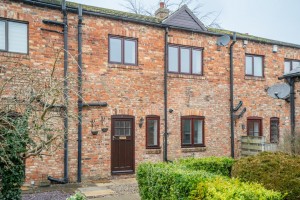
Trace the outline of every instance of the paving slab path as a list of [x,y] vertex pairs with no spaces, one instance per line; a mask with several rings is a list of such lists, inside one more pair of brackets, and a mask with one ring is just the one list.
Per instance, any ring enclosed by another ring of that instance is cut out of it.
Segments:
[[140,198],[138,192],[138,186],[137,182],[135,178],[127,178],[125,179],[116,179],[110,180],[106,182],[95,183],[93,186],[85,187],[78,188],[78,192],[79,191],[83,194],[89,199],[94,200],[140,200]]

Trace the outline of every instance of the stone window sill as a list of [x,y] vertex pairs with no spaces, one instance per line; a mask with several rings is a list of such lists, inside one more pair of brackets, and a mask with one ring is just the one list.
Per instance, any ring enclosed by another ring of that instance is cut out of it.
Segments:
[[160,154],[161,153],[161,149],[146,149],[146,154]]
[[117,68],[129,70],[143,70],[141,69],[143,68],[138,65],[132,65],[116,64],[108,63],[108,67],[111,68]]
[[261,81],[265,81],[265,78],[263,77],[247,76],[245,76],[245,80],[254,80]]
[[206,151],[206,147],[192,147],[188,148],[183,148],[180,150],[184,153],[195,152],[202,152]]
[[168,74],[167,76],[171,78],[179,78],[188,79],[192,79],[205,80],[206,78],[202,75],[196,75],[186,74],[172,73],[168,73]]

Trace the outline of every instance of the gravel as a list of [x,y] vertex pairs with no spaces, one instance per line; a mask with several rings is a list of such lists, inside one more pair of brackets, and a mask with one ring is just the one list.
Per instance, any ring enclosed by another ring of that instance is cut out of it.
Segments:
[[71,194],[64,193],[60,191],[53,191],[51,192],[45,192],[41,193],[27,194],[22,195],[22,200],[67,200],[65,199],[71,196]]

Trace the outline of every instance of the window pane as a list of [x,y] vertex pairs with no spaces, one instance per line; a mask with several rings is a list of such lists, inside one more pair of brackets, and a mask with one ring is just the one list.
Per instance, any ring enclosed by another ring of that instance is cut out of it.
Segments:
[[183,133],[182,138],[182,143],[185,144],[191,144],[191,120],[182,120],[183,125],[182,130],[183,132],[182,135]]
[[27,53],[28,49],[28,37],[27,24],[12,22],[8,22],[8,51],[15,52],[23,53]]
[[300,62],[298,61],[293,61],[292,64],[292,69],[294,69],[298,67],[300,67]]
[[131,136],[131,129],[130,128],[126,128],[125,131],[125,135],[127,136]]
[[169,47],[168,50],[169,48],[168,52],[169,56],[168,54],[168,64],[169,62],[168,66],[169,65],[168,67],[169,71],[174,72],[178,72],[178,48],[174,47]]
[[252,66],[252,57],[248,56],[246,56],[246,74],[249,75],[253,75]]
[[253,130],[254,134],[252,135],[256,136],[259,136],[259,122],[258,121],[254,121],[253,123],[254,127],[254,132]]
[[125,121],[125,127],[127,128],[131,128],[131,124],[130,121]]
[[135,41],[125,40],[125,53],[124,51],[125,59],[125,63],[134,64],[136,63],[136,43]]
[[194,143],[197,144],[203,144],[203,140],[202,136],[203,126],[202,120],[194,120]]
[[190,73],[190,61],[191,63],[190,56],[190,49],[186,49],[182,48],[180,49],[181,53],[181,58],[180,56],[181,62],[181,72],[186,73]]
[[286,61],[284,64],[284,74],[288,73],[289,71],[290,73],[291,67],[291,62],[290,61]]
[[5,38],[6,40],[5,36],[6,30],[5,24],[7,24],[3,21],[0,21],[0,48],[1,50],[5,50],[6,46],[5,48]]
[[154,146],[158,145],[158,120],[148,120],[147,126],[148,124],[147,131],[148,134],[147,139],[147,146]]
[[249,136],[254,136],[254,124],[252,120],[248,122],[248,130]]
[[263,70],[262,61],[262,57],[260,57],[256,56],[255,58],[254,56],[254,76],[263,76]]
[[195,74],[201,74],[202,64],[202,51],[198,50],[193,50],[192,53],[193,51],[192,56],[193,56],[192,59],[193,60],[192,67],[192,73]]
[[110,39],[110,47],[109,45],[110,53],[109,51],[110,57],[110,61],[113,62],[121,62],[121,39],[111,38]]
[[271,131],[270,136],[270,142],[273,143],[278,143],[279,139],[279,120],[277,119],[271,119],[270,126]]

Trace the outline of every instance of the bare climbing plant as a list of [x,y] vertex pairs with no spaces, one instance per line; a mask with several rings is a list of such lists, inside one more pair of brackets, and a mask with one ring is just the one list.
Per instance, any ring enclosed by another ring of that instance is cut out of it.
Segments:
[[158,10],[157,9],[159,2],[164,2],[165,4],[165,8],[169,9],[172,13],[178,9],[183,5],[187,5],[191,10],[199,19],[201,21],[208,27],[215,28],[221,28],[220,24],[218,20],[219,17],[221,13],[221,11],[217,12],[216,11],[204,12],[202,10],[204,6],[205,5],[201,3],[197,0],[164,0],[154,1],[152,2],[154,3],[149,6],[145,5],[142,0],[123,0],[124,4],[121,4],[124,8],[130,12],[137,14],[152,16],[154,16],[155,10]]
[[[0,185],[0,199],[20,199],[20,188],[25,178],[24,168],[26,159],[30,157],[36,156],[41,157],[54,155],[58,148],[62,148],[62,144],[64,139],[64,128],[63,117],[78,119],[65,111],[67,107],[72,110],[74,106],[72,103],[66,104],[64,97],[64,80],[62,62],[63,49],[53,49],[54,53],[53,61],[47,60],[47,62],[39,64],[32,62],[28,56],[24,56],[16,57],[12,56],[2,57],[0,64],[0,172],[2,187]],[[75,88],[76,81],[71,80],[77,77],[70,73],[67,77],[69,84],[68,88],[71,94],[76,95]]]

